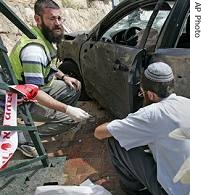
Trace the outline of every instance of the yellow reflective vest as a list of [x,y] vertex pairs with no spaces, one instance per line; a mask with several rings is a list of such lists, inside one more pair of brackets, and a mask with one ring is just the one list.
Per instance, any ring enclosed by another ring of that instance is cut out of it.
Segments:
[[[50,65],[52,64],[56,64],[56,57],[57,53],[56,50],[52,44],[47,40],[45,38],[41,31],[38,27],[34,27],[30,30],[37,36],[37,39],[31,39],[29,38],[25,35],[23,35],[14,47],[11,52],[9,58],[17,80],[21,82],[25,80],[23,78],[24,76],[23,69],[20,58],[22,49],[29,44],[31,44],[33,43],[41,45],[45,52],[48,60],[48,62],[47,66],[43,67],[45,70],[43,71],[44,75],[44,77],[45,79],[48,75],[50,71],[51,67]],[[50,85],[52,80],[48,82],[50,83],[46,83],[46,85]]]

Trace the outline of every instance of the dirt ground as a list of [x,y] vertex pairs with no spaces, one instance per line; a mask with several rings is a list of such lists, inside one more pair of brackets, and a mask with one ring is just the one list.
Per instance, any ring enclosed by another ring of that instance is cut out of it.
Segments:
[[[111,120],[113,118],[109,114],[99,107],[97,103],[93,101],[83,101],[78,103],[78,106],[88,112],[93,116],[92,120],[87,121],[87,123],[82,125],[77,132],[69,131],[58,136],[52,137],[48,139],[43,141],[43,143],[49,156],[49,157],[53,157],[66,156],[66,162],[64,168],[65,185],[78,185],[84,181],[89,178],[92,182],[103,186],[114,195],[125,195],[122,191],[119,185],[117,173],[116,172],[110,161],[106,145],[106,140],[100,141],[96,139],[93,135],[94,130],[96,126],[103,123]],[[18,152],[17,150],[18,155],[22,155]]]

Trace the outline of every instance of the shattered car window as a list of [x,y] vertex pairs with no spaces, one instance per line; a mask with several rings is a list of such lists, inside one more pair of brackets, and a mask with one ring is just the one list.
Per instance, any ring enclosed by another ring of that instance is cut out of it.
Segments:
[[[137,33],[142,30],[146,28],[148,22],[153,11],[154,10],[149,10],[141,8],[137,8],[139,9],[135,10],[131,13],[119,21],[109,29],[107,31],[103,36],[102,39],[108,42],[112,42],[120,44],[128,45],[133,46],[137,45],[137,40],[134,39],[135,38],[137,39]],[[153,24],[152,29],[156,31],[157,34],[159,34],[162,27],[166,19],[170,12],[171,8],[170,6],[170,10],[159,10],[159,11],[155,19]]]

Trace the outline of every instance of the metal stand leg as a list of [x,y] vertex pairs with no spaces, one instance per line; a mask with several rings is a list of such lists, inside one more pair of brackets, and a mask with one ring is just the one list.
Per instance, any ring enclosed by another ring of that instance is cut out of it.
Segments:
[[[0,131],[6,131],[4,130],[11,131],[29,131],[29,134],[37,151],[39,156],[33,159],[26,162],[21,163],[17,165],[9,167],[0,172],[0,176],[5,175],[6,175],[11,171],[18,169],[35,162],[37,161],[41,161],[44,168],[49,166],[48,159],[48,157],[42,144],[36,127],[35,126],[28,108],[28,106],[25,102],[21,107],[20,112],[21,116],[24,121],[25,125],[23,126],[19,126],[15,127],[11,126],[0,126]],[[7,55],[7,50],[5,46],[3,44],[1,37],[0,38],[0,62],[4,75],[4,80],[7,84],[3,83],[1,83],[0,88],[4,90],[9,90],[9,89],[8,85],[17,85],[18,83],[14,73],[11,67],[11,65]],[[23,115],[22,109],[24,110],[24,114]]]

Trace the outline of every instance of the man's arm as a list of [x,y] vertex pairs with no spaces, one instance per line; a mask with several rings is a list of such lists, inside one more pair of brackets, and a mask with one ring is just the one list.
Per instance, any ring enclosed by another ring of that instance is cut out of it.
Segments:
[[113,137],[112,136],[109,131],[108,132],[107,125],[110,123],[105,123],[99,126],[95,129],[94,135],[96,138],[101,140],[109,137]]
[[74,120],[77,121],[81,121],[86,119],[90,117],[90,115],[86,112],[83,110],[79,108],[68,105],[65,104],[61,102],[56,100],[52,97],[43,91],[41,90],[39,90],[37,94],[36,98],[39,103],[40,104],[49,108],[52,109],[65,113],[69,116]]
[[36,98],[39,104],[40,104],[51,109],[57,110],[61,112],[65,113],[67,108],[67,105],[61,102],[56,100],[52,97],[43,91],[41,90],[39,90],[37,94]]
[[58,72],[56,72],[56,77],[60,79],[62,79],[62,78],[65,74],[61,71],[58,69]]
[[[42,86],[45,84],[44,81],[44,75],[42,70],[44,66],[46,66],[48,62],[47,61],[47,57],[42,47],[34,44],[35,45],[29,45],[25,47],[22,51],[21,55],[21,59],[24,72],[25,82],[30,84],[34,84],[38,86]],[[89,118],[90,115],[82,109],[68,105],[56,100],[48,94],[41,90],[39,90],[37,95],[36,98],[39,103],[40,104],[51,109],[52,109],[65,113],[69,116],[74,120],[76,121],[80,121]]]
[[67,85],[76,90],[79,90],[80,92],[81,88],[81,84],[79,80],[78,82],[78,80],[63,73],[62,71],[58,70],[57,74],[56,72],[56,77],[63,80]]

